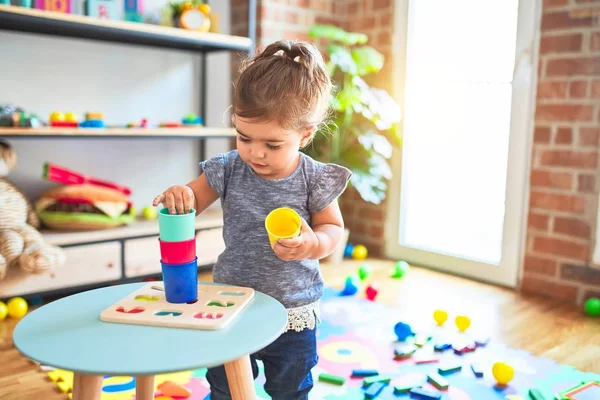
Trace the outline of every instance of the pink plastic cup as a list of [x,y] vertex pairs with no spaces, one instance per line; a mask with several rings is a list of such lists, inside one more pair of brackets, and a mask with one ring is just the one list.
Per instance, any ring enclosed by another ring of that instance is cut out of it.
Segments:
[[194,260],[196,257],[196,240],[195,237],[189,240],[173,242],[167,242],[163,241],[159,238],[161,257],[161,262],[169,264],[184,264]]

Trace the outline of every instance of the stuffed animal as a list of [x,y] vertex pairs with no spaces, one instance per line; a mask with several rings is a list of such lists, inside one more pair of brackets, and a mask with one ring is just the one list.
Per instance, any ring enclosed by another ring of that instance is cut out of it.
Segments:
[[49,245],[44,242],[43,238],[36,228],[39,227],[39,220],[26,196],[12,183],[5,177],[16,164],[16,154],[8,143],[0,141],[0,280],[5,277],[9,268],[13,266],[18,266],[29,273],[39,273],[52,270],[64,264],[65,257],[63,251],[58,247]]

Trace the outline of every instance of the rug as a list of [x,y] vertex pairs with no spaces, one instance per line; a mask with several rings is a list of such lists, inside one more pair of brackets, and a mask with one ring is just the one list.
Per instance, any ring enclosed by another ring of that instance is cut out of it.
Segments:
[[[396,394],[393,388],[409,384],[441,394],[441,400],[520,400],[529,399],[529,389],[537,389],[544,399],[552,400],[557,393],[566,391],[585,382],[600,382],[600,375],[582,372],[570,366],[559,364],[549,359],[537,357],[523,350],[513,349],[492,340],[487,343],[468,331],[462,334],[448,321],[443,328],[436,326],[432,318],[430,326],[413,328],[420,337],[430,338],[410,356],[397,360],[394,351],[404,343],[398,342],[393,328],[399,321],[392,308],[380,303],[355,296],[344,296],[334,289],[327,288],[322,301],[322,321],[317,330],[319,361],[313,372],[315,386],[309,398],[317,400],[361,400],[366,397],[362,378],[352,378],[352,371],[360,369],[376,370],[379,374],[388,376],[390,380],[376,398],[382,400],[411,398],[409,393]],[[157,387],[167,380],[183,385],[193,393],[188,400],[210,400],[210,390],[205,378],[206,368],[173,374],[158,375],[154,381]],[[133,377],[107,376],[104,380],[102,400],[135,400],[135,381]],[[459,354],[452,350],[434,351],[434,345],[444,342],[457,344],[458,339],[467,342],[471,339],[477,339],[481,345],[471,352]],[[514,367],[514,377],[506,386],[499,386],[491,373],[493,363],[503,361]],[[461,366],[460,370],[442,375],[450,386],[444,390],[439,390],[427,381],[427,376],[438,369],[451,364]],[[600,387],[595,385],[571,397],[577,400],[598,400]],[[65,392],[72,386],[72,376],[63,371],[54,371],[54,378]],[[255,384],[259,399],[269,399],[263,388],[265,379],[259,362],[260,375]],[[324,373],[346,378],[343,385],[321,382],[318,377]],[[472,364],[478,364],[483,372],[483,377],[476,377],[471,368]],[[154,400],[172,400],[158,391]],[[412,321],[401,321],[410,325]],[[415,341],[413,336],[408,342]]]

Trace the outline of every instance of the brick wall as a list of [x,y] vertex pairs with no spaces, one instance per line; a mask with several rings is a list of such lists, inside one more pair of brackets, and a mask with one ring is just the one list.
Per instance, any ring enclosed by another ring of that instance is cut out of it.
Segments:
[[600,297],[600,269],[588,267],[594,243],[594,231],[597,206],[598,174],[598,151],[600,139],[600,26],[596,16],[600,15],[600,2],[591,0],[545,0],[543,8],[533,149],[530,182],[530,203],[522,284],[522,290],[559,298],[571,302],[580,302],[594,294]]
[[[275,40],[286,39],[308,40],[307,31],[314,24],[333,24],[352,31],[369,34],[371,44],[386,56],[386,63],[383,70],[377,76],[377,80],[369,83],[390,90],[391,74],[391,38],[393,9],[391,0],[258,0],[257,41],[261,47]],[[342,196],[341,205],[346,225],[351,231],[350,242],[366,244],[372,255],[381,255],[384,247],[384,216],[385,204],[375,205],[364,202],[355,190],[350,189]],[[247,1],[232,0],[232,34],[247,35]],[[234,66],[234,74],[238,66]]]

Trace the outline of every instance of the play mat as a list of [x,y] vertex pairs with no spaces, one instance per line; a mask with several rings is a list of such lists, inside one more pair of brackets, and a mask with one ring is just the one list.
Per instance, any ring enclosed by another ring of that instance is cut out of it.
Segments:
[[[413,354],[400,359],[395,358],[395,350],[402,346],[397,340],[394,328],[399,320],[393,309],[383,304],[355,296],[343,296],[337,291],[327,288],[322,303],[322,322],[318,327],[319,362],[313,371],[315,386],[309,398],[319,400],[361,400],[365,398],[364,377],[352,377],[353,370],[364,369],[375,370],[389,379],[375,399],[412,399],[409,392],[395,393],[394,387],[420,386],[424,389],[441,394],[440,400],[530,399],[529,390],[536,389],[540,399],[554,400],[556,393],[562,393],[564,399],[585,400],[600,400],[600,375],[581,372],[570,366],[559,364],[549,359],[536,357],[523,350],[512,349],[496,341],[472,337],[480,345],[473,351],[457,354],[452,348],[441,351],[434,351],[434,344],[455,343],[459,339],[471,338],[469,331],[460,334],[450,319],[443,327],[437,327],[433,321],[428,332],[416,332],[426,341]],[[209,386],[205,378],[206,369],[171,374],[158,375],[155,380],[157,388],[155,400],[167,400],[181,398],[176,396],[165,396],[160,390],[162,384],[168,381],[181,385],[191,391],[190,400],[210,400]],[[102,400],[135,400],[134,379],[129,377],[106,376],[104,380]],[[491,372],[493,364],[501,360],[514,367],[514,377],[506,386],[498,386]],[[441,390],[427,381],[427,376],[447,366],[462,366],[459,370],[442,375],[449,387]],[[68,391],[72,384],[72,374],[65,371],[55,370],[48,373],[62,391]],[[345,378],[345,383],[338,384],[319,381],[319,376],[324,373]],[[262,388],[264,377],[261,372],[256,382],[258,399],[270,399]],[[568,397],[563,393],[582,384],[588,382],[588,388]],[[476,377],[471,364],[477,364],[483,373],[482,377]]]

